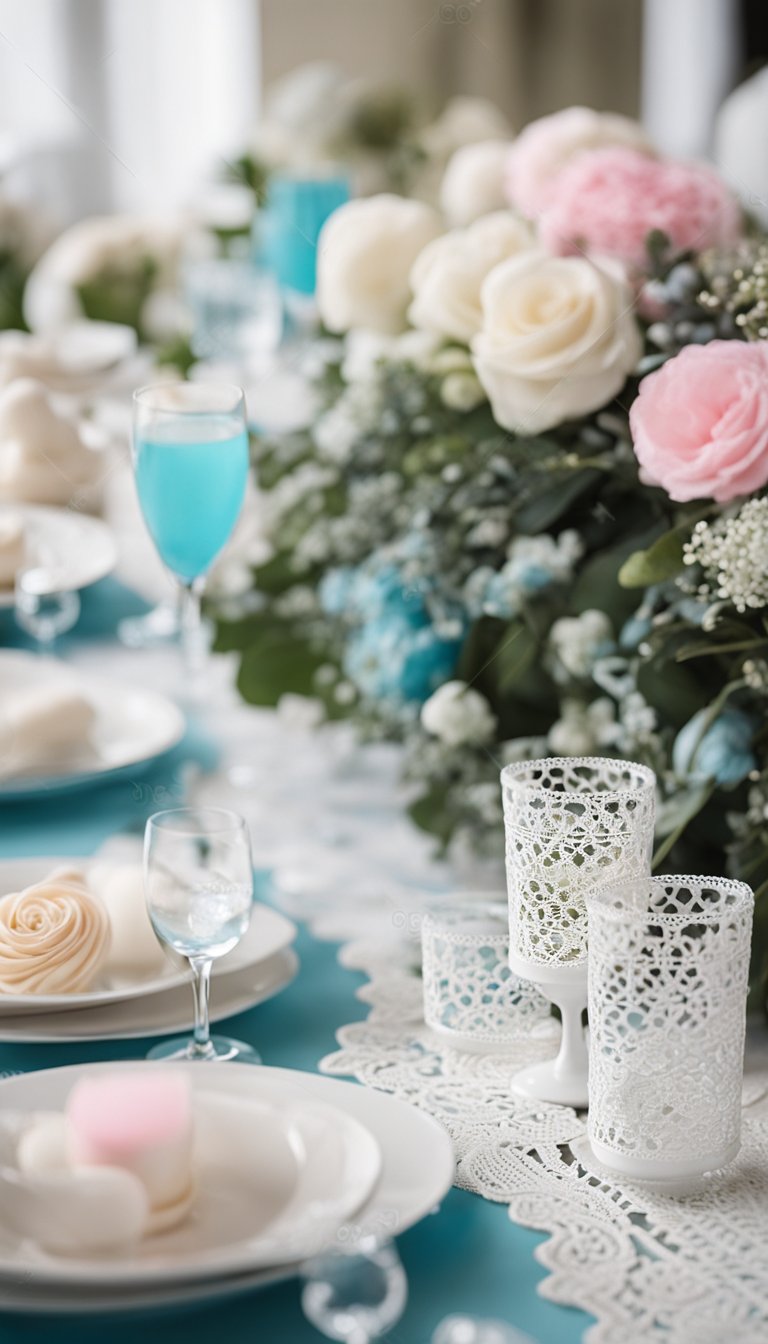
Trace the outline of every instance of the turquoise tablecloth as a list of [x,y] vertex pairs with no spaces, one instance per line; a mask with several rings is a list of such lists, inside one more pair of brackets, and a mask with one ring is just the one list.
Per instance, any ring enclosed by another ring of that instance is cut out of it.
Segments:
[[[536,1296],[536,1285],[545,1275],[532,1257],[542,1238],[511,1223],[504,1208],[454,1189],[437,1212],[398,1240],[409,1281],[409,1303],[404,1318],[387,1337],[396,1344],[427,1344],[437,1323],[449,1312],[493,1316],[512,1322],[542,1344],[577,1344],[591,1318],[556,1306]],[[134,1344],[138,1340],[168,1344],[206,1344],[219,1338],[229,1344],[312,1344],[321,1337],[303,1320],[295,1281],[211,1307],[109,1318],[84,1317],[67,1321],[0,1314],[0,1341],[5,1344],[57,1341],[72,1344]],[[213,746],[193,733],[143,780],[143,789],[122,781],[93,793],[0,807],[0,858],[90,853],[113,831],[138,828],[152,808],[153,790],[178,789],[182,762],[192,756],[206,766],[216,760]],[[297,980],[277,999],[230,1020],[230,1032],[257,1045],[266,1063],[314,1071],[318,1059],[334,1048],[335,1027],[365,1015],[365,1008],[353,995],[362,978],[338,967],[335,947],[317,942],[302,930],[297,946],[302,966]],[[29,1070],[92,1060],[142,1057],[148,1041],[70,1046],[0,1046],[0,1070]],[[103,636],[113,630],[116,618],[142,609],[137,599],[113,582],[104,581],[86,594],[82,623],[72,637]],[[7,620],[0,628],[0,645],[16,639]]]

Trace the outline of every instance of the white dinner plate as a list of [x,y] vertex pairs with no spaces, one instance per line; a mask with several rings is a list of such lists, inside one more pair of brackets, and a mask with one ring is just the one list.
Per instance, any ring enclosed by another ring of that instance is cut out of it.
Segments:
[[[0,1019],[0,1044],[71,1043],[110,1039],[137,1039],[171,1035],[191,1030],[193,1025],[193,1000],[190,985],[183,984],[165,992],[95,1008],[81,1009],[66,1013],[15,1014]],[[236,972],[213,978],[211,984],[210,1021],[218,1022],[247,1010],[280,992],[296,975],[299,963],[296,954],[288,947],[265,960]]]
[[[110,1006],[120,1002],[162,994],[191,980],[191,972],[186,965],[178,966],[169,959],[162,970],[132,982],[121,976],[83,993],[48,995],[11,995],[0,993],[0,1023],[10,1017],[69,1012]],[[214,962],[213,979],[254,967],[290,945],[296,937],[296,926],[282,914],[256,901],[253,906],[248,930],[234,949]],[[0,861],[0,897],[42,881],[55,869],[62,866],[86,870],[90,864],[102,862],[99,857],[75,858],[41,858]]]
[[[196,1133],[195,1195],[192,1210],[177,1226],[143,1238],[136,1245],[117,1253],[99,1255],[82,1251],[67,1255],[46,1250],[30,1235],[20,1239],[10,1210],[0,1209],[0,1278],[17,1275],[22,1268],[30,1283],[89,1286],[140,1286],[219,1276],[303,1260],[328,1246],[342,1222],[354,1215],[370,1196],[382,1170],[379,1144],[360,1121],[325,1103],[300,1097],[289,1101],[262,1094],[255,1069],[255,1084],[246,1093],[221,1089],[213,1069],[181,1064],[190,1082]],[[68,1093],[79,1078],[147,1070],[147,1063],[130,1062],[56,1070],[40,1088],[37,1074],[29,1076],[31,1086],[8,1105],[0,1092],[0,1126],[5,1126],[11,1152],[19,1118],[38,1112],[62,1113]]]
[[96,783],[106,782],[128,772],[136,773],[177,745],[186,730],[184,716],[173,702],[160,694],[110,679],[74,671],[62,662],[14,650],[2,650],[0,654],[0,701],[23,690],[69,687],[86,697],[95,708],[96,716],[90,743],[54,770],[50,765],[31,767],[28,771],[11,776],[0,774],[0,801],[13,801],[86,787]]
[[[435,1209],[450,1188],[456,1166],[451,1142],[445,1131],[429,1116],[399,1099],[353,1084],[308,1073],[267,1067],[249,1070],[238,1064],[216,1064],[217,1090],[228,1095],[248,1096],[257,1083],[261,1099],[287,1102],[316,1100],[334,1106],[360,1121],[378,1142],[382,1156],[382,1173],[371,1199],[355,1217],[353,1227],[340,1230],[339,1234],[391,1237],[401,1234]],[[240,1274],[197,1283],[126,1288],[90,1288],[86,1294],[81,1288],[47,1285],[19,1276],[0,1282],[0,1309],[31,1314],[72,1314],[128,1312],[234,1296],[294,1275],[297,1265],[286,1265],[271,1269],[249,1270]],[[26,1108],[30,1094],[23,1085],[37,1080],[35,1104],[51,1105],[53,1086],[61,1096],[83,1071],[83,1065],[0,1081],[0,1105],[15,1110],[23,1095]]]
[[[105,522],[73,510],[28,504],[11,504],[1,503],[0,519],[9,514],[21,517],[24,527],[26,564],[38,564],[55,568],[65,589],[80,590],[106,576],[114,569],[117,559],[116,545],[111,530]],[[14,607],[13,588],[0,585],[0,609]]]

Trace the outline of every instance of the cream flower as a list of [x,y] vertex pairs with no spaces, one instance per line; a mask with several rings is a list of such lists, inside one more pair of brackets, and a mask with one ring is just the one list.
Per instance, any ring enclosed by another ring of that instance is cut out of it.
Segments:
[[428,244],[417,258],[411,273],[411,283],[415,298],[408,312],[413,325],[451,339],[467,342],[480,330],[482,323],[481,290],[486,277],[492,269],[505,259],[532,248],[533,236],[530,227],[509,211],[498,211],[477,221],[466,229],[451,231]]
[[616,395],[641,356],[641,336],[633,315],[630,293],[622,271],[609,262],[598,265],[584,258],[554,258],[542,252],[530,252],[503,262],[489,273],[482,290],[483,326],[471,344],[476,370],[490,400],[496,420],[503,428],[534,434],[599,408]]
[[110,943],[110,924],[105,908],[72,873],[60,878],[53,877],[21,892],[7,895],[0,900],[0,994],[49,994],[81,992],[87,990],[106,961]]
[[493,139],[463,146],[454,152],[447,166],[440,188],[440,205],[449,222],[456,226],[465,226],[487,214],[504,209],[507,203],[507,197],[505,177],[511,141],[507,139]]
[[360,327],[391,334],[403,331],[410,292],[409,277],[413,262],[422,250],[441,231],[437,212],[421,202],[387,194],[347,202],[333,213],[322,230],[319,241],[317,299],[321,317],[330,331],[341,332]]

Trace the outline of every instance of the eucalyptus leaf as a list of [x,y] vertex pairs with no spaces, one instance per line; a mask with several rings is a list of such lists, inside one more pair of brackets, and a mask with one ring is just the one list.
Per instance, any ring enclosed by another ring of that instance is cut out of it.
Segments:
[[315,676],[319,667],[327,662],[326,656],[313,648],[298,636],[284,628],[267,631],[244,651],[237,680],[238,690],[248,703],[274,707],[284,693],[312,696],[316,695]]

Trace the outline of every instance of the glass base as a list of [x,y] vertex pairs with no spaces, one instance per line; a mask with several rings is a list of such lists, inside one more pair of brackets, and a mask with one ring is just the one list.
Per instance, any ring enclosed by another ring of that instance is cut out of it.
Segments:
[[259,1053],[247,1043],[233,1039],[214,1035],[210,1039],[210,1052],[203,1052],[196,1048],[192,1037],[179,1037],[164,1041],[153,1047],[147,1054],[148,1059],[180,1060],[187,1062],[239,1062],[258,1065],[262,1062]]
[[180,625],[176,606],[170,602],[162,602],[144,616],[123,619],[118,626],[118,635],[121,642],[131,648],[149,648],[176,640],[179,634]]

